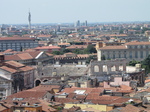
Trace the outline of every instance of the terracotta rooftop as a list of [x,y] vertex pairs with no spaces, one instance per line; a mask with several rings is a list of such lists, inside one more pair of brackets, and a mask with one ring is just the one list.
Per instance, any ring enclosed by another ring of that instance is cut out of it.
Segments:
[[17,72],[17,70],[10,68],[6,66],[2,66],[1,68],[0,66],[0,69],[2,69],[11,73],[13,73]]
[[[130,102],[128,101],[132,99],[130,98],[125,98],[116,96],[112,96],[104,95],[105,96],[101,96],[95,97],[97,96],[94,97],[93,95],[93,98],[91,98],[87,96],[86,100],[90,100],[92,103],[97,104],[108,104],[117,105],[115,106],[120,105],[121,105],[127,102]],[[134,99],[132,98],[133,101],[137,103],[141,103],[143,101],[136,99]]]
[[72,45],[68,47],[65,48],[68,49],[80,49],[85,48],[83,49],[87,48],[87,45]]
[[17,68],[24,67],[25,65],[17,62],[15,61],[8,61],[6,62],[5,63],[5,64],[10,65]]
[[12,105],[8,104],[0,103],[0,112],[8,111],[6,110],[11,108],[9,107],[12,107]]
[[33,38],[21,37],[0,37],[0,41],[5,40],[36,40]]
[[37,99],[45,97],[43,96],[48,92],[46,91],[37,91],[23,90],[25,91],[21,91],[17,93],[13,94],[9,96],[8,95],[8,99],[12,98],[10,99],[15,98],[36,98]]
[[62,47],[54,46],[44,46],[40,47],[34,48],[38,50],[39,49],[60,49]]
[[40,104],[42,107],[42,111],[47,112],[56,112],[57,110],[49,106],[51,104],[44,100],[39,100],[40,102],[39,106]]
[[36,87],[35,87],[29,90],[32,91],[32,90],[35,91],[35,90],[38,91],[51,91],[52,89],[56,89],[57,87],[57,89],[61,88],[61,86],[55,85],[40,85]]
[[146,83],[150,82],[150,79],[146,79],[148,80],[145,80],[145,84]]
[[55,98],[55,101],[61,103],[71,103],[69,102],[73,103],[78,102],[78,100],[69,98]]
[[[104,89],[100,88],[81,88],[77,87],[74,87],[70,88],[65,88],[62,92],[61,90],[60,94],[63,93],[74,93],[74,91],[79,90],[85,90],[85,92],[83,94],[95,93],[95,91],[99,92],[100,95],[101,91],[102,93]],[[95,90],[98,89],[100,90]]]
[[119,45],[121,46],[117,45],[119,46],[107,46],[99,48],[101,50],[105,50],[118,49],[126,49],[128,48],[124,45]]
[[5,60],[26,60],[35,59],[37,55],[38,55],[42,52],[40,51],[29,52],[25,51],[26,52],[22,52],[18,54],[12,55],[5,55]]
[[3,52],[5,53],[14,51],[12,49],[8,49]]
[[137,42],[133,41],[135,42],[129,42],[124,45],[150,45],[150,42]]
[[25,71],[29,71],[35,69],[29,66],[25,66],[25,67],[20,68],[20,70]]
[[141,112],[141,109],[130,104],[125,107],[122,107],[121,112]]
[[70,43],[58,43],[58,45],[70,45]]
[[22,54],[18,54],[16,55],[22,59],[22,60],[26,60],[33,59],[33,57],[28,53],[20,53]]

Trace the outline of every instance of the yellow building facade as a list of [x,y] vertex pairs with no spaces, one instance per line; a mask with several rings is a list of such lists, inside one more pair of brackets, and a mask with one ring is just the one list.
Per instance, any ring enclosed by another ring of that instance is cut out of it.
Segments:
[[92,104],[72,104],[66,103],[64,108],[68,109],[74,106],[80,107],[82,109],[88,108],[92,108],[100,111],[105,111],[105,112],[109,111],[113,109],[113,106],[104,105]]

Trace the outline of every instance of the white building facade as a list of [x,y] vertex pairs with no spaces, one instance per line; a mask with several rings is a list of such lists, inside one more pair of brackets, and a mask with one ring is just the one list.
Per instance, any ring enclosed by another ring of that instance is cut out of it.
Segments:
[[146,58],[150,53],[150,42],[130,42],[123,45],[117,46],[112,46],[98,47],[98,44],[97,47],[97,53],[98,61],[101,61],[103,58],[108,59],[124,58],[128,60],[129,61],[134,60],[132,59],[139,61],[140,61]]
[[12,80],[9,78],[0,74],[0,100],[3,99],[4,99],[8,96],[12,94]]

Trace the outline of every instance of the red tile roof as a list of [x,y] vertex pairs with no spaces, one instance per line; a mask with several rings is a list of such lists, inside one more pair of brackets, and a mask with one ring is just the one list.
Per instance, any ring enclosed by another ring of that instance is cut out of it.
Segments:
[[19,56],[22,60],[26,60],[33,59],[33,57],[28,53],[23,53],[21,54],[17,54],[17,56]]
[[68,47],[65,48],[68,49],[80,49],[85,48],[83,49],[87,48],[87,45],[72,45]]
[[75,99],[65,98],[55,98],[55,101],[61,103],[69,103],[71,102],[74,103],[79,101]]
[[145,84],[146,83],[150,82],[150,79],[146,79],[148,80],[145,80]]
[[44,49],[61,49],[61,47],[55,46],[42,46],[44,47],[39,47],[33,49],[39,50]]
[[35,91],[35,90],[38,91],[51,91],[52,89],[56,89],[57,87],[57,89],[61,88],[61,86],[55,85],[40,85],[36,87],[35,87],[29,90],[32,91],[32,90]]
[[11,73],[13,73],[17,72],[17,70],[10,68],[6,66],[2,66],[1,68],[0,66],[0,69],[2,69]]
[[20,70],[25,71],[35,70],[34,69],[34,68],[27,66],[20,68]]
[[12,55],[5,55],[5,60],[29,60],[34,59],[42,52],[40,51],[28,52],[24,51],[26,52],[22,52],[18,54]]
[[118,49],[126,49],[128,48],[124,45],[119,45],[121,46],[117,45],[119,46],[107,46],[99,48],[101,50],[105,50]]
[[70,45],[70,43],[58,43],[58,45]]
[[36,40],[34,38],[30,38],[22,37],[0,37],[0,41],[3,40]]
[[39,106],[40,104],[42,107],[42,111],[47,112],[56,112],[57,110],[49,106],[51,104],[49,103],[48,102],[43,100],[39,100],[40,102]]
[[150,45],[150,42],[129,42],[124,45]]
[[33,91],[29,90],[25,90],[11,95],[7,97],[9,98],[7,99],[12,98],[36,98],[37,99],[45,97],[43,96],[48,92],[46,91],[35,91],[37,90]]
[[[62,92],[61,90],[60,94],[63,93],[74,93],[75,90],[84,90],[86,91],[82,94],[86,94],[95,93],[95,91],[97,91],[98,94],[98,91],[100,95],[101,91],[102,93],[104,89],[103,88],[81,88],[77,87],[74,87],[70,88],[65,88]],[[97,90],[95,89],[99,89]]]
[[5,53],[14,51],[12,49],[8,49],[3,52]]
[[26,66],[23,64],[19,63],[15,61],[9,61],[5,62],[6,65],[10,65],[18,68]]
[[121,112],[141,112],[141,109],[130,104],[125,107],[122,107]]

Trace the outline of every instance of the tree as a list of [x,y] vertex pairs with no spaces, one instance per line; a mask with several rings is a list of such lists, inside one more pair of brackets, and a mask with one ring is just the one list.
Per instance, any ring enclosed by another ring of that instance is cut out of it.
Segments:
[[91,60],[94,59],[94,56],[90,56],[86,59],[86,63],[90,63]]
[[119,34],[123,34],[123,30],[121,30],[120,29]]
[[141,62],[134,60],[133,60],[131,61],[130,61],[128,65],[130,66],[134,66],[139,63]]
[[59,51],[53,51],[52,54],[58,55],[62,55],[63,53]]
[[83,50],[77,49],[76,48],[73,52],[73,53],[78,54],[83,54]]
[[63,53],[65,53],[72,52],[68,49],[65,49],[64,48]]
[[146,74],[150,73],[150,55],[148,55],[148,57],[143,61],[142,62],[142,67],[146,69],[145,70]]
[[142,30],[142,34],[143,33],[148,30],[150,30],[150,28],[145,28],[145,26]]
[[84,51],[84,53],[88,54],[95,53],[97,52],[93,45],[88,45],[88,46]]

